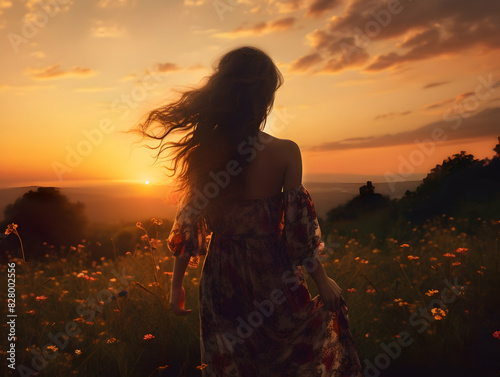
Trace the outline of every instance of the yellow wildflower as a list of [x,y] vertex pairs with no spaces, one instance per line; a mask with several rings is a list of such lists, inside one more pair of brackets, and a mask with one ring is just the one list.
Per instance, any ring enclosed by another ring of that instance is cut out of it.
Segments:
[[12,233],[17,234],[17,229],[18,225],[13,223],[9,224],[8,225],[6,231],[5,229],[5,234],[8,235]]

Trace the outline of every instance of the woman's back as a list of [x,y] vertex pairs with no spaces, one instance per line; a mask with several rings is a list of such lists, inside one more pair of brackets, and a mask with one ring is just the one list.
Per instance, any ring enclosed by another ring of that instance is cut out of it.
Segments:
[[301,182],[301,171],[302,169],[300,159],[296,158],[298,147],[293,141],[277,138],[259,130],[259,137],[251,147],[241,149],[250,161],[247,167],[245,188],[241,194],[242,198],[247,199],[267,198],[279,194],[282,190],[282,186],[286,189],[298,186]]

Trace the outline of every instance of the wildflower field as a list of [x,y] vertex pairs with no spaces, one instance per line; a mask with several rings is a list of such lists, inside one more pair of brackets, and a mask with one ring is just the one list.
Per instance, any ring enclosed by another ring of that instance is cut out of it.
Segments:
[[[153,219],[129,227],[136,235],[136,247],[132,250],[113,250],[113,256],[95,257],[102,244],[97,240],[83,240],[77,245],[69,245],[58,253],[48,245],[40,246],[40,258],[25,260],[22,244],[22,228],[10,224],[5,233],[19,238],[19,246],[2,255],[2,308],[4,321],[2,327],[2,369],[7,375],[132,377],[137,376],[201,376],[199,340],[198,291],[203,259],[197,269],[187,269],[184,284],[186,294],[185,307],[194,310],[188,317],[178,317],[167,311],[174,260],[165,243],[172,222]],[[322,236],[329,247],[322,259],[327,272],[341,287],[349,308],[350,326],[358,347],[360,360],[367,376],[438,376],[498,376],[500,372],[500,255],[499,246],[500,222],[496,220],[459,219],[443,216],[419,225],[403,224],[394,233],[398,238],[382,238],[354,229],[342,235],[335,230]],[[15,330],[15,370],[9,368],[8,337]],[[9,297],[8,280],[15,279],[15,306],[7,306]],[[309,288],[313,297],[317,294],[314,282],[308,277]],[[7,322],[15,317],[15,327]]]

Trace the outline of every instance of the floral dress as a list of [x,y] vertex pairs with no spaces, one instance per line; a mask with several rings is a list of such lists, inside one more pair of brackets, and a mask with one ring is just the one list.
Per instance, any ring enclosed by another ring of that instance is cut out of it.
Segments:
[[203,370],[203,377],[326,377],[359,377],[363,376],[354,341],[349,328],[347,306],[343,299],[339,310],[333,313],[325,308],[319,295],[311,299],[301,264],[314,269],[314,263],[321,263],[314,257],[325,248],[312,199],[305,186],[301,184],[270,197],[240,200],[214,210],[204,219],[195,224],[189,220],[194,213],[192,208],[181,201],[167,244],[175,256],[184,255],[190,257],[189,267],[197,268],[201,255],[205,255],[199,289],[201,362],[208,365]]

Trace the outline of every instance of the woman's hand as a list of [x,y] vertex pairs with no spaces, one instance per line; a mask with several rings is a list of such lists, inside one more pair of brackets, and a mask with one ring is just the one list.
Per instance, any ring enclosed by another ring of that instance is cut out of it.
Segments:
[[333,279],[327,277],[316,284],[321,298],[324,304],[325,308],[335,313],[340,307],[342,290]]
[[170,310],[176,315],[177,315],[181,316],[186,315],[192,312],[192,309],[185,310],[185,291],[183,287],[181,286],[180,288],[176,288],[172,287],[170,299]]

